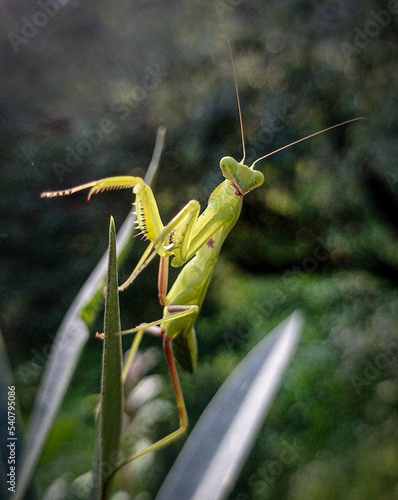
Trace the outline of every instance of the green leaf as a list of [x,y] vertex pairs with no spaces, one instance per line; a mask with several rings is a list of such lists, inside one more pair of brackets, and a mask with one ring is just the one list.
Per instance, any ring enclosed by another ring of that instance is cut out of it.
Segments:
[[[105,304],[104,331],[105,335],[103,355],[100,424],[99,466],[99,499],[107,499],[110,482],[118,462],[118,452],[122,425],[123,403],[122,362],[122,345],[121,336],[113,335],[121,331],[118,286],[118,274],[115,223],[111,216],[109,234],[109,257],[107,281],[107,288]],[[98,483],[94,477],[94,485]]]

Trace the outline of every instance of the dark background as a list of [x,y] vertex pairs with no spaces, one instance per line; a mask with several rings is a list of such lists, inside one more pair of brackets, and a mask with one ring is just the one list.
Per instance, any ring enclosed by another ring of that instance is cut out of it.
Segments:
[[[15,374],[23,416],[28,417],[52,338],[71,302],[105,250],[110,213],[120,226],[133,201],[130,192],[106,193],[86,204],[84,193],[63,199],[40,200],[41,191],[62,189],[111,175],[143,175],[150,160],[158,125],[167,126],[166,145],[154,190],[165,223],[192,197],[204,204],[213,188],[223,180],[218,166],[221,156],[231,155],[240,160],[242,151],[232,71],[225,35],[231,42],[243,112],[248,164],[266,153],[316,131],[355,117],[366,118],[295,146],[258,164],[266,179],[264,186],[245,197],[242,215],[226,243],[197,328],[200,352],[198,374],[183,378],[192,424],[230,370],[253,344],[297,307],[305,313],[306,325],[299,350],[254,451],[231,498],[346,499],[397,499],[398,453],[397,445],[398,267],[397,236],[397,104],[398,6],[395,2],[322,2],[235,0],[177,2],[153,1],[119,2],[59,0],[43,4],[21,0],[2,2],[0,51],[2,72],[0,83],[0,247],[1,327]],[[101,346],[92,339],[88,344],[37,475],[41,489],[67,470],[71,479],[89,469],[93,443],[78,436],[95,432],[90,395],[99,391]],[[123,325],[128,327],[160,316],[156,288],[156,265],[152,265],[122,297]],[[179,445],[160,453],[152,467],[135,482],[136,490],[156,491]],[[130,260],[120,270],[125,278],[146,246],[136,241]],[[172,397],[166,379],[163,398]],[[171,429],[176,416],[170,411]]]

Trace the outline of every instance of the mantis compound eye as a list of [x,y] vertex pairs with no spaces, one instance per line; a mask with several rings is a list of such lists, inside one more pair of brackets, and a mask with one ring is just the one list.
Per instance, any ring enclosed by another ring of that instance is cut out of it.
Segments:
[[261,186],[264,182],[264,175],[259,171],[253,171],[253,188]]
[[224,177],[228,180],[232,182],[236,182],[236,177],[239,166],[238,162],[233,158],[228,156],[227,157],[223,157],[220,162],[220,167]]

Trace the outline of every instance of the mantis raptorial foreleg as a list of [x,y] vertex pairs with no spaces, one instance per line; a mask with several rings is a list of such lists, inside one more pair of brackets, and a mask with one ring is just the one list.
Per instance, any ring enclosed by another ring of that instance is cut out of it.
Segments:
[[[162,257],[173,255],[184,264],[192,255],[188,256],[189,245],[192,239],[192,235],[200,210],[200,205],[196,200],[192,200],[184,207],[178,213],[168,224],[161,229],[155,240],[151,240],[151,242],[128,279],[119,287],[120,292],[124,290],[132,284],[138,275],[150,262],[158,253]],[[145,228],[149,225],[142,215],[143,211],[139,212],[139,205],[137,200],[136,205],[137,224],[143,234],[150,240]]]
[[69,195],[89,188],[88,201],[94,195],[109,190],[117,190],[131,188],[136,196],[136,205],[137,226],[145,237],[151,242],[128,279],[118,289],[122,291],[131,285],[138,275],[153,259],[157,254],[163,257],[174,256],[173,266],[178,267],[184,264],[194,256],[197,250],[201,248],[225,222],[225,217],[221,206],[216,209],[207,209],[208,213],[204,212],[199,219],[200,205],[196,200],[189,201],[165,227],[161,220],[155,198],[151,189],[142,179],[137,177],[122,176],[103,179],[65,190],[41,193],[41,197],[55,197]]

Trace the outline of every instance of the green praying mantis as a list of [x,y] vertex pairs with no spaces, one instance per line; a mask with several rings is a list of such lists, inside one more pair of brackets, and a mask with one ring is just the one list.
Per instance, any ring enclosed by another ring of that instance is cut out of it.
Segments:
[[[168,224],[163,225],[152,189],[139,177],[128,176],[112,177],[90,182],[70,189],[42,193],[41,198],[48,198],[69,195],[89,188],[88,201],[93,195],[109,190],[132,189],[135,196],[136,224],[141,233],[150,243],[126,282],[119,287],[120,292],[131,285],[146,266],[159,254],[160,259],[158,278],[158,291],[160,303],[163,307],[163,315],[161,319],[129,330],[121,331],[119,335],[136,334],[123,374],[124,379],[137,351],[143,335],[147,333],[163,339],[163,347],[176,398],[179,414],[179,428],[175,431],[121,463],[118,468],[137,458],[166,446],[184,434],[188,426],[188,416],[180,383],[175,358],[184,370],[194,373],[197,361],[197,346],[194,326],[207,291],[222,245],[239,218],[244,196],[264,184],[264,175],[254,167],[257,163],[278,152],[334,128],[362,119],[355,118],[321,130],[280,148],[257,159],[249,166],[245,165],[245,146],[242,115],[234,66],[233,71],[238,108],[243,154],[243,159],[239,162],[228,156],[221,159],[220,168],[225,180],[210,194],[207,206],[201,214],[199,202],[195,200],[189,201]],[[183,267],[169,291],[168,289],[168,274],[170,257],[172,267]],[[104,334],[97,334],[98,337],[104,338]]]

